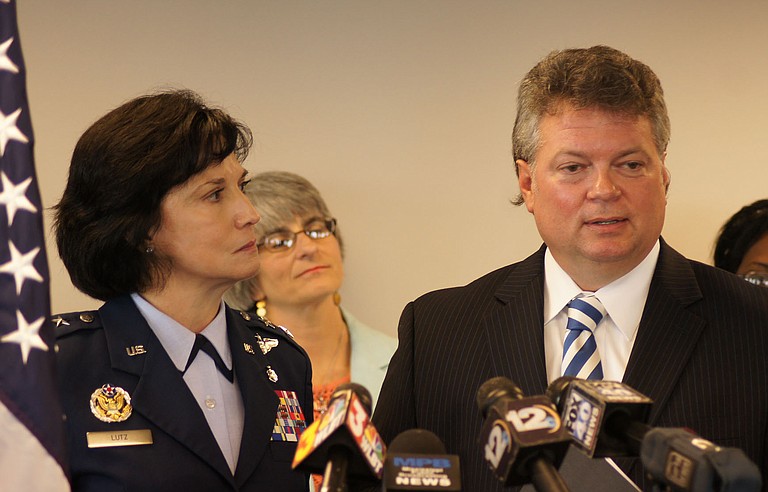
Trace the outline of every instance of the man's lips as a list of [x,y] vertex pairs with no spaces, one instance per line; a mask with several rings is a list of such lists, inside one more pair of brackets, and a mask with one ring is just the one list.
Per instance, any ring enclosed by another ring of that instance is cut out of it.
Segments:
[[622,218],[597,218],[599,219],[590,220],[585,223],[591,225],[596,225],[600,226],[605,225],[611,225],[626,221],[628,219]]

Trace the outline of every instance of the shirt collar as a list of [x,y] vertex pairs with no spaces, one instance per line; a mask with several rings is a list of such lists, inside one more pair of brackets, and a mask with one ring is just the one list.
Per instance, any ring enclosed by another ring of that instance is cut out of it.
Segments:
[[[180,371],[184,370],[195,339],[195,333],[185,327],[155,307],[138,294],[134,293],[130,296],[154,333],[158,338],[174,364]],[[232,358],[226,331],[226,311],[222,300],[218,313],[210,323],[200,333],[206,336],[215,347],[228,369],[232,369]]]
[[[608,314],[618,328],[628,339],[632,339],[640,321],[649,289],[660,251],[660,244],[657,240],[648,255],[632,270],[620,278],[603,287],[595,292],[596,297],[601,301]],[[544,267],[545,273],[544,316],[545,324],[549,322],[563,310],[570,300],[583,291],[568,275],[560,266],[547,248],[545,255]]]

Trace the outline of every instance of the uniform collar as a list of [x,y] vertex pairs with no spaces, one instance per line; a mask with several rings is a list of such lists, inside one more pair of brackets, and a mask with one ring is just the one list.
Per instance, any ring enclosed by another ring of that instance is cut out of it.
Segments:
[[[166,314],[156,308],[137,293],[132,293],[131,297],[139,311],[160,342],[175,366],[179,371],[183,371],[195,340],[195,333],[182,325]],[[232,369],[232,357],[226,330],[226,318],[223,300],[217,314],[211,322],[200,333],[210,340],[223,360],[228,369]]]

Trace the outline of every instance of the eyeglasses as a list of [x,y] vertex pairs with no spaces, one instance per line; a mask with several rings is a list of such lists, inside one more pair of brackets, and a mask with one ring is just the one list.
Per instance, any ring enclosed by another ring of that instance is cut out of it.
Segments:
[[256,246],[261,250],[272,252],[280,252],[289,251],[296,243],[297,235],[303,232],[311,239],[316,240],[326,238],[335,233],[336,229],[336,218],[328,218],[321,220],[314,220],[304,226],[303,230],[295,232],[282,230],[267,234]]
[[739,274],[738,276],[746,281],[756,285],[764,287],[768,287],[768,272],[763,272],[751,271],[744,274]]

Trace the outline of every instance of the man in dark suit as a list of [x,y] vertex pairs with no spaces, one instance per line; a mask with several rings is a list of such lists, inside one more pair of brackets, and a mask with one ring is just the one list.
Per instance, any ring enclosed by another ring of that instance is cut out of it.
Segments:
[[[495,271],[463,287],[428,293],[405,307],[399,326],[399,346],[389,366],[373,421],[387,443],[407,428],[423,428],[434,432],[445,442],[448,452],[460,455],[463,491],[506,490],[491,473],[478,442],[482,419],[475,402],[478,387],[490,377],[505,376],[516,382],[527,396],[544,393],[548,383],[565,373],[571,353],[562,347],[571,330],[569,308],[574,298],[596,299],[602,313],[591,333],[583,333],[598,347],[585,374],[623,382],[655,400],[649,421],[652,426],[684,426],[721,445],[741,448],[766,473],[768,430],[768,300],[765,291],[730,274],[683,257],[661,239],[670,174],[664,164],[670,128],[661,85],[649,67],[612,48],[599,46],[550,53],[526,75],[520,86],[517,117],[513,133],[513,147],[521,195],[518,200],[532,214],[545,245],[527,259]],[[617,463],[641,488],[650,489],[639,459],[620,459]]]

